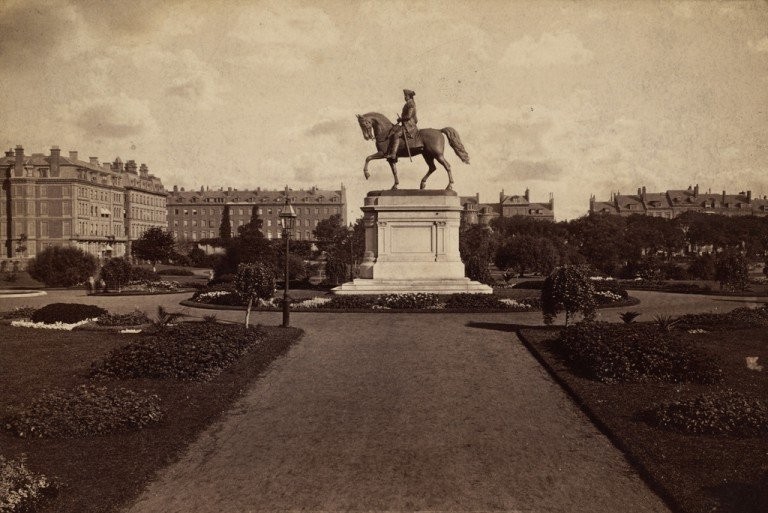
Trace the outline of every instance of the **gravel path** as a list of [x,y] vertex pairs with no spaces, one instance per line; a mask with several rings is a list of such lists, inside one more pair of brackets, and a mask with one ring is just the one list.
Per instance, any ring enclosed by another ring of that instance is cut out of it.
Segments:
[[499,316],[371,315],[302,315],[295,323],[308,331],[304,339],[259,380],[223,419],[203,434],[177,463],[165,469],[128,512],[309,511],[433,511],[640,512],[667,511],[659,499],[647,489],[617,450],[595,429],[510,332],[467,327],[469,320],[491,322]]

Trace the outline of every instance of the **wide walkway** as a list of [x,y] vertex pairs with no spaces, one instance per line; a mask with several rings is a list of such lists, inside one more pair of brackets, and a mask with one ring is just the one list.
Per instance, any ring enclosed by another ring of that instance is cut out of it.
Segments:
[[[302,314],[294,319],[308,334],[258,381],[222,420],[207,430],[177,463],[167,468],[130,509],[130,513],[297,511],[517,511],[586,513],[625,511],[640,512],[667,511],[659,499],[643,484],[620,453],[596,430],[510,332],[469,327],[468,321],[499,322],[498,315],[470,315],[390,314],[336,315]],[[272,322],[276,317],[257,314],[257,321]]]

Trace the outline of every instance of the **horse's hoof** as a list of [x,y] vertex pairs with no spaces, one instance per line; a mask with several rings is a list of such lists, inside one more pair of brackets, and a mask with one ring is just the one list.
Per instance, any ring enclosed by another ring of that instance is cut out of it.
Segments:
[[364,171],[364,175],[366,180],[368,180],[370,176],[370,173],[366,171]]
[[397,185],[393,185],[391,189],[392,190],[396,190],[398,189],[398,185],[396,184]]
[[421,190],[425,189],[426,185],[423,181],[420,185],[420,190]]

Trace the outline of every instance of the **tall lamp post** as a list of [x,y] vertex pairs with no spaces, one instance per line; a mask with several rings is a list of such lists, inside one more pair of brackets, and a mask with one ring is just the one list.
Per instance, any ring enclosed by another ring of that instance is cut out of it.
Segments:
[[350,251],[350,259],[349,280],[354,281],[354,237],[354,226],[350,225],[347,229],[348,231]]
[[285,256],[284,279],[283,314],[282,327],[288,327],[290,322],[290,318],[289,278],[289,253],[290,247],[289,243],[292,230],[297,216],[292,206],[288,197],[286,197],[285,206],[279,214],[282,228],[282,236],[285,240]]

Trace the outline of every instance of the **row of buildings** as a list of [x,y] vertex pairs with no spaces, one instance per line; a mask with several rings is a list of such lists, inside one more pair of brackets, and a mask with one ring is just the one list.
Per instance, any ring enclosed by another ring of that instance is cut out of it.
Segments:
[[589,213],[626,216],[638,214],[671,219],[689,211],[730,216],[740,216],[744,215],[763,216],[768,215],[768,200],[766,196],[755,198],[750,190],[736,194],[727,194],[725,190],[721,193],[701,192],[698,184],[681,190],[668,190],[664,192],[647,192],[645,186],[638,188],[636,195],[625,195],[618,192],[612,194],[609,201],[596,201],[594,196],[590,196]]
[[[345,186],[337,190],[294,190],[287,187],[283,190],[241,190],[230,188],[187,190],[175,186],[168,192],[159,178],[149,172],[147,165],[130,160],[124,163],[119,157],[111,162],[100,163],[97,157],[80,158],[76,150],[63,155],[58,147],[51,147],[49,155],[38,153],[26,154],[23,147],[18,146],[0,158],[3,197],[0,203],[0,237],[3,247],[0,257],[0,270],[21,268],[26,260],[47,247],[55,245],[73,245],[100,258],[130,256],[131,243],[153,226],[171,230],[177,241],[193,244],[198,241],[218,237],[225,208],[229,211],[232,233],[237,234],[237,228],[249,222],[254,207],[262,220],[264,235],[270,239],[280,237],[279,214],[288,197],[291,201],[298,216],[294,236],[299,240],[311,240],[314,229],[321,220],[340,214],[343,223],[347,224],[347,202]],[[701,192],[697,186],[651,194],[642,186],[635,195],[612,194],[609,201],[597,201],[593,195],[590,199],[589,212],[595,214],[630,216],[640,214],[671,219],[687,211],[735,215],[768,216],[768,198],[753,197],[751,191],[728,195]],[[464,223],[489,225],[494,218],[518,216],[554,222],[554,200],[551,193],[546,202],[533,202],[527,188],[523,195],[508,195],[502,190],[496,203],[480,203],[479,194],[461,197]]]

